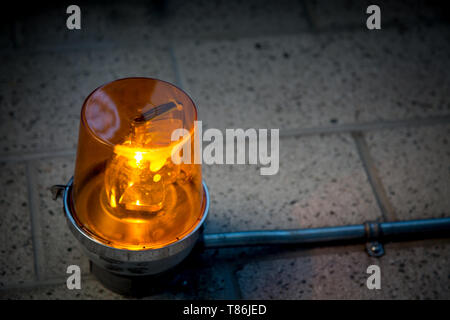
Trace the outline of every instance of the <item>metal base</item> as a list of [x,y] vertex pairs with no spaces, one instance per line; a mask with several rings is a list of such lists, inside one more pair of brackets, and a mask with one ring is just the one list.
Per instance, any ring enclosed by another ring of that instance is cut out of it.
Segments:
[[105,269],[90,261],[90,268],[91,272],[100,283],[106,288],[116,293],[130,297],[143,297],[155,295],[163,293],[172,292],[176,294],[185,293],[195,295],[198,274],[195,271],[195,267],[200,260],[199,255],[202,251],[200,241],[193,249],[185,259],[175,266],[167,270],[157,274],[149,275],[124,275],[115,273]]
[[157,275],[162,273],[171,269],[183,261],[189,254],[199,239],[202,232],[202,227],[208,213],[210,200],[208,190],[206,185],[203,181],[204,198],[202,218],[192,232],[178,241],[164,247],[156,249],[138,250],[128,250],[115,248],[100,242],[88,234],[82,227],[78,225],[74,217],[74,211],[72,193],[73,177],[65,187],[63,200],[65,213],[69,228],[80,243],[83,250],[93,264],[103,270],[111,272],[115,275],[128,277]]

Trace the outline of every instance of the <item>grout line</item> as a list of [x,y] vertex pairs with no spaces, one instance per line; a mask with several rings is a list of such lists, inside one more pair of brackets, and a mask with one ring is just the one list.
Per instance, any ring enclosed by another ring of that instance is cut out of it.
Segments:
[[378,122],[373,122],[346,124],[334,126],[329,126],[294,129],[290,129],[280,130],[280,137],[287,137],[311,135],[322,134],[343,133],[367,131],[383,130],[388,129],[395,129],[400,127],[419,126],[427,126],[450,123],[450,115],[445,115],[441,117],[436,117],[402,120],[391,120]]
[[9,48],[4,48],[0,49],[0,54],[29,54],[52,53],[59,53],[84,51],[105,50],[119,49],[124,47],[133,49],[138,48],[145,48],[149,46],[145,45],[134,45],[131,43],[119,43],[111,42],[99,43],[95,41],[85,41],[81,42],[74,42],[76,43],[52,45],[50,44],[46,45],[28,46],[15,47]]
[[[287,138],[299,136],[304,136],[324,134],[332,134],[358,132],[375,131],[390,129],[397,129],[401,127],[406,127],[429,126],[450,123],[450,115],[445,115],[440,117],[420,118],[404,120],[392,120],[360,123],[346,124],[331,126],[323,126],[295,129],[280,129],[280,138]],[[74,157],[76,154],[76,149],[62,149],[58,150],[50,150],[39,152],[4,154],[0,154],[0,162],[27,162],[25,161],[62,157]],[[181,73],[177,64],[174,52],[172,51],[174,62],[174,69],[179,87],[183,89]]]
[[308,25],[310,32],[316,32],[318,29],[317,20],[315,16],[316,16],[314,10],[312,10],[309,0],[299,0],[302,2],[302,6],[304,11],[304,15]]
[[18,49],[22,47],[24,41],[23,40],[20,34],[21,28],[21,21],[19,20],[17,20],[11,23],[11,25],[10,40],[14,49]]
[[231,286],[231,291],[232,299],[237,300],[241,300],[242,298],[242,292],[240,288],[239,282],[237,278],[237,274],[238,269],[237,265],[233,264],[232,264],[228,273],[227,280],[230,282]]
[[35,192],[34,188],[35,184],[35,178],[33,170],[33,166],[31,162],[27,161],[26,166],[27,188],[29,207],[31,230],[32,241],[33,247],[33,256],[35,275],[36,280],[40,280],[42,276],[41,263],[41,253],[43,252],[41,247],[42,243],[41,244],[40,229],[37,214],[37,201]]
[[184,90],[183,86],[184,87],[181,75],[180,69],[173,44],[171,43],[169,47],[169,51],[171,60],[171,62],[174,74],[175,74],[176,84],[180,89]]
[[[171,41],[223,41],[245,39],[264,37],[296,36],[307,34],[313,34],[317,32],[324,33],[349,32],[366,32],[361,29],[359,24],[342,25],[323,28],[319,28],[315,18],[316,14],[313,11],[308,1],[303,0],[302,5],[307,24],[306,30],[274,30],[271,32],[243,33],[219,33],[207,35],[190,35],[177,37],[173,37]],[[19,45],[18,41],[13,39],[13,47],[0,48],[0,54],[20,54],[45,53],[92,50],[108,50],[122,48],[148,48],[147,44],[140,44],[136,45],[135,42],[125,41],[98,42],[94,40],[69,42],[69,44],[51,44],[32,46]],[[382,28],[388,30],[395,30],[398,26],[398,22],[385,22]],[[445,20],[432,21],[430,28],[442,27],[446,26]],[[168,44],[170,41],[162,37],[154,37],[159,44]],[[17,28],[12,25],[11,38],[17,33],[13,28]]]
[[[170,41],[165,38],[156,37],[155,41],[162,45],[182,41],[224,41],[265,37],[295,36],[314,33],[320,31],[320,33],[353,32],[362,32],[359,25],[345,25],[323,28],[319,28],[316,22],[315,14],[308,3],[308,1],[302,1],[302,5],[305,18],[307,22],[307,28],[304,30],[273,30],[272,32],[242,33],[218,33],[206,35],[202,35],[175,37]],[[123,41],[100,42],[89,40],[90,41],[72,42],[68,44],[49,44],[33,46],[19,46],[15,45],[0,49],[0,54],[19,54],[44,53],[93,50],[108,50],[122,48],[131,48],[136,49],[149,47],[145,44],[135,44],[135,42]],[[390,30],[394,30],[398,28],[398,24],[394,22],[387,22],[383,25],[383,29]],[[445,26],[445,22],[438,21],[434,21],[430,27],[434,28]]]
[[352,136],[355,142],[357,150],[366,173],[373,192],[382,215],[383,221],[394,221],[398,220],[394,209],[389,200],[384,187],[380,178],[376,167],[374,163],[370,154],[369,148],[365,139],[362,132],[353,132]]
[[[74,43],[53,45],[49,44],[33,46],[10,47],[0,48],[0,54],[22,54],[27,55],[32,54],[45,53],[82,51],[103,50],[107,50],[124,48],[133,49],[143,49],[152,47],[146,44],[125,41],[123,42],[107,42],[99,43],[95,41],[84,41],[80,43],[78,42]],[[154,42],[161,46],[169,45],[172,48],[174,42],[214,41],[230,41],[244,39],[251,39],[255,38],[296,36],[300,34],[309,33],[311,32],[307,30],[275,30],[271,32],[241,33],[223,33],[221,32],[212,34],[204,35],[187,36],[175,37],[170,40],[166,38],[155,37]]]

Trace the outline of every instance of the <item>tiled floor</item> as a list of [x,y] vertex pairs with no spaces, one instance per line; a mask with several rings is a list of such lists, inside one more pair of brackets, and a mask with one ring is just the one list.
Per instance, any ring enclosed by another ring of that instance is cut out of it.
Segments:
[[17,283],[28,281],[33,279],[33,261],[32,238],[29,211],[29,203],[27,187],[26,168],[25,164],[12,164],[2,163],[0,175],[2,188],[5,191],[1,193],[0,201],[2,212],[2,218],[0,224],[1,246],[1,264],[0,283],[2,287],[12,282]]
[[[390,244],[386,246],[387,254],[379,259],[369,257],[360,247],[326,248],[308,250],[295,257],[251,263],[246,265],[237,273],[243,297],[247,299],[431,299],[439,299],[448,298],[450,287],[448,276],[450,262],[448,252],[450,248],[449,241],[424,241],[405,244]],[[367,267],[374,264],[380,266],[381,272],[381,290],[368,290],[366,286],[368,275],[366,271]]]
[[[365,29],[365,1],[298,1],[187,1],[167,1],[165,10],[152,3],[133,1],[103,9],[98,5],[82,7],[83,27],[81,31],[69,31],[64,27],[65,8],[37,10],[35,15],[25,15],[11,28],[2,25],[0,77],[0,209],[0,299],[118,299],[122,297],[102,287],[90,272],[88,263],[66,225],[59,202],[53,202],[49,189],[50,185],[66,183],[73,173],[80,109],[85,97],[100,84],[122,77],[141,76],[160,78],[181,86],[195,101],[205,128],[280,128],[280,172],[274,176],[260,176],[258,166],[226,165],[203,166],[203,174],[211,193],[211,209],[205,232],[222,232],[253,229],[303,228],[362,223],[369,220],[449,217],[450,171],[450,76],[450,28],[443,11],[419,1],[413,6],[404,1],[382,1],[383,29],[371,33]],[[316,299],[327,298],[403,299],[450,298],[450,252],[448,239],[386,244],[386,255],[379,259],[368,257],[362,245],[315,248],[250,248],[211,250],[204,252],[182,288],[171,288],[148,299],[235,299]],[[66,267],[71,264],[78,264],[83,271],[82,290],[66,290]],[[382,275],[382,290],[368,290],[366,268],[372,264],[380,265]],[[391,208],[388,216],[379,206]]]
[[435,218],[448,216],[447,209],[450,205],[450,200],[448,196],[450,192],[450,149],[448,140],[450,136],[450,124],[430,127],[414,128],[403,128],[395,130],[387,130],[368,134],[367,138],[370,150],[381,178],[385,186],[389,200],[393,205],[399,219]]
[[277,229],[322,227],[332,225],[357,224],[365,220],[375,220],[380,217],[376,202],[351,136],[345,134],[328,136],[313,136],[283,139],[280,143],[280,166],[278,174],[271,176],[260,176],[258,167],[235,165],[222,165],[204,166],[204,178],[208,185],[211,195],[212,207],[210,219],[207,223],[206,232],[235,231],[257,229]]
[[400,119],[407,119],[448,114],[450,107],[446,99],[450,86],[450,80],[444,68],[432,61],[449,60],[449,27],[437,27],[434,32],[416,28],[405,34],[395,30],[373,34],[363,30],[339,31],[331,33],[313,34],[303,33],[296,35],[269,37],[260,37],[230,41],[203,41],[183,43],[175,47],[182,75],[183,86],[196,98],[204,125],[216,128],[224,128],[228,126],[255,127],[277,127],[285,129]]

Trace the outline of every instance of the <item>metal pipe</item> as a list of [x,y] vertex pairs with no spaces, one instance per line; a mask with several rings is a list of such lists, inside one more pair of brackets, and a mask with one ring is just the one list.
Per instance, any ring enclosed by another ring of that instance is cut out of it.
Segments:
[[203,244],[205,248],[216,248],[245,246],[268,245],[293,244],[314,244],[343,241],[368,241],[388,239],[392,240],[403,237],[433,236],[442,235],[448,237],[450,236],[450,218],[431,219],[413,220],[393,222],[370,222],[365,224],[305,229],[279,230],[262,230],[205,234],[203,236]]

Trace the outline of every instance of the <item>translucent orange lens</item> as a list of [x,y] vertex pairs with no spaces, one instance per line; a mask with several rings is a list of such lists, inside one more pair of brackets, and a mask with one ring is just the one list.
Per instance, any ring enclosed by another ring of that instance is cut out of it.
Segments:
[[[174,242],[191,232],[201,219],[203,195],[201,172],[200,165],[184,163],[176,164],[172,161],[172,153],[184,147],[191,150],[192,160],[194,156],[194,122],[197,118],[196,108],[190,98],[183,91],[168,83],[154,79],[138,78],[116,80],[97,89],[86,99],[82,109],[73,191],[74,206],[78,223],[97,240],[114,247],[135,250],[158,248]],[[177,129],[184,129],[189,133],[172,142],[172,132]]]

